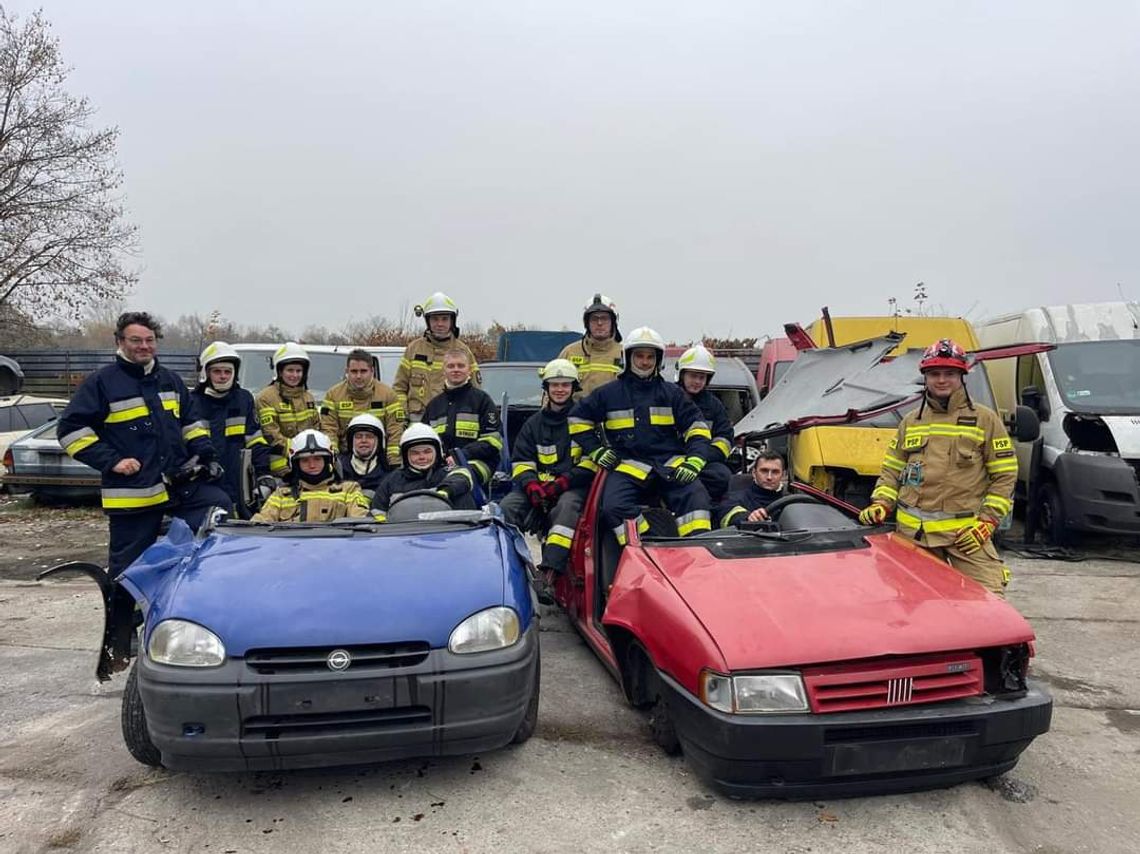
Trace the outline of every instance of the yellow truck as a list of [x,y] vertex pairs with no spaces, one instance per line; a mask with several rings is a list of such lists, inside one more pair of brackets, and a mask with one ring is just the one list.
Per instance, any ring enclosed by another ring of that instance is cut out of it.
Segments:
[[[792,477],[859,506],[869,503],[871,490],[878,476],[888,441],[894,436],[899,422],[909,407],[859,423],[807,428],[789,437],[788,456]],[[921,350],[942,338],[952,338],[968,351],[979,349],[978,341],[969,322],[957,317],[893,316],[825,317],[811,324],[807,330],[817,347],[843,346],[894,332],[905,334],[905,338],[887,357],[893,357],[910,350]],[[993,397],[984,371],[980,368],[971,372],[968,384],[973,399],[993,407]],[[915,373],[916,391],[921,378]]]

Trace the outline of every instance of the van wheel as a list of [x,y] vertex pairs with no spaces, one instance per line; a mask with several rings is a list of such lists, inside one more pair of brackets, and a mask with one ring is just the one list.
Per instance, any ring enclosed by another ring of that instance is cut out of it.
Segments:
[[523,719],[510,742],[514,744],[521,744],[529,740],[535,731],[537,724],[540,694],[541,661],[540,657],[536,655],[534,682],[531,696]]
[[681,747],[665,698],[658,695],[650,713],[649,724],[654,741],[668,755],[677,755],[681,753]]
[[154,767],[161,767],[161,754],[151,741],[146,722],[142,700],[138,689],[137,660],[129,674],[124,690],[121,714],[121,727],[124,740],[130,755],[142,764]]
[[1046,544],[1057,546],[1068,546],[1073,544],[1076,540],[1074,533],[1066,528],[1064,509],[1056,483],[1047,483],[1042,485],[1039,497],[1039,529]]

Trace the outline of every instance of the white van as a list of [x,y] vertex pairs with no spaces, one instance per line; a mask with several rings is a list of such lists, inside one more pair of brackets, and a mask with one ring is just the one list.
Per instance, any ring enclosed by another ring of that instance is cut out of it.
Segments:
[[1036,410],[1041,420],[1040,443],[1018,443],[1020,494],[1029,499],[1030,518],[1051,542],[1063,543],[1078,531],[1140,535],[1140,304],[1131,301],[1039,307],[995,318],[975,328],[983,348],[1040,341],[1057,345],[1048,352],[986,364],[999,408],[1007,412],[1020,403]]
[[[390,386],[393,382],[405,348],[389,346],[376,347],[368,346],[359,348],[354,345],[301,345],[310,357],[310,366],[307,386],[319,403],[328,389],[344,379],[347,354],[354,349],[362,349],[373,355],[377,378]],[[243,358],[238,380],[241,386],[255,393],[274,379],[271,363],[272,354],[280,347],[281,343],[234,343],[234,347]]]

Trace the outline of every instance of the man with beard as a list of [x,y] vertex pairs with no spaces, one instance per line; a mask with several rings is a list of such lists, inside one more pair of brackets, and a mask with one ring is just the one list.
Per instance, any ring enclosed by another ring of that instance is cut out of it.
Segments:
[[357,482],[370,501],[383,479],[391,469],[386,465],[383,450],[385,443],[385,432],[383,424],[373,415],[366,413],[355,416],[348,425],[345,435],[345,449],[339,456],[338,460],[343,480]]
[[320,430],[330,437],[334,451],[351,452],[346,436],[349,423],[361,413],[367,413],[383,423],[388,445],[383,449],[391,466],[399,465],[399,439],[402,434],[405,415],[395,393],[390,387],[376,379],[372,355],[365,350],[355,349],[347,353],[345,379],[333,386],[327,391],[320,407]]
[[558,358],[569,360],[578,369],[580,390],[575,393],[575,402],[617,377],[621,371],[623,362],[622,337],[618,328],[618,313],[614,300],[597,292],[586,305],[583,312],[583,322],[585,333],[580,341],[568,345],[559,353]]

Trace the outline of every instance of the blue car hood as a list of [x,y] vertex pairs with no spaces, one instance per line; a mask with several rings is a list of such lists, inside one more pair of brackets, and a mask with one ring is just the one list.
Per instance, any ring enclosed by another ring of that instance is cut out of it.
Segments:
[[196,541],[183,523],[175,522],[168,536],[153,546],[121,576],[120,581],[147,609],[147,635],[163,619],[178,618],[204,625],[221,638],[229,656],[241,656],[251,649],[308,646],[340,646],[426,640],[433,648],[446,646],[450,633],[462,619],[485,608],[506,604],[518,610],[523,630],[530,624],[531,604],[518,548],[510,532],[496,524],[414,536],[313,537],[215,533]]

